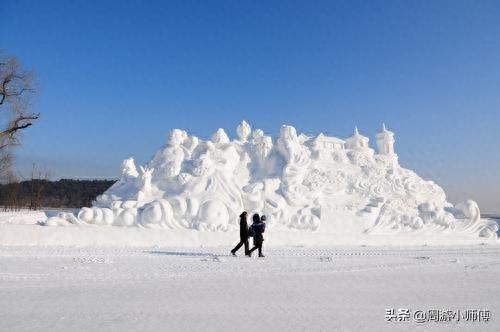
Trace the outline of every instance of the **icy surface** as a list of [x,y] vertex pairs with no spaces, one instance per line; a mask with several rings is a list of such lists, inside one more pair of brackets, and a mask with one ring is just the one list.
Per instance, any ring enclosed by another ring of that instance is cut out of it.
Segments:
[[[263,259],[240,257],[229,257],[226,249],[218,248],[187,249],[167,247],[135,248],[8,247],[3,245],[0,249],[0,313],[1,331],[329,331],[499,331],[498,314],[500,310],[500,288],[496,286],[500,272],[500,248],[485,246],[463,247],[425,247],[399,248],[375,247],[299,248],[295,247],[266,250],[267,257]],[[407,308],[413,310],[448,310],[489,309],[493,318],[488,322],[431,323],[419,324],[414,322],[390,323],[384,319],[387,308]]]
[[294,127],[283,125],[277,138],[272,138],[259,129],[253,130],[244,120],[236,129],[236,139],[232,140],[223,129],[218,129],[209,140],[202,140],[178,129],[172,130],[165,146],[159,150],[148,164],[137,168],[132,157],[123,162],[121,179],[95,201],[93,207],[82,208],[76,216],[65,214],[48,219],[47,225],[80,225],[84,224],[169,229],[174,233],[184,230],[221,233],[232,232],[237,226],[238,215],[244,210],[266,214],[268,218],[268,229],[281,234],[298,232],[313,233],[318,237],[329,235],[332,245],[335,237],[349,237],[355,242],[360,237],[386,235],[397,237],[441,236],[446,237],[496,238],[497,224],[481,218],[479,208],[474,201],[468,200],[454,206],[447,201],[444,191],[434,182],[425,180],[410,170],[401,167],[394,149],[395,135],[383,125],[381,132],[376,135],[376,152],[369,146],[369,138],[362,135],[356,127],[353,136],[343,139],[319,135],[312,137],[297,133]]

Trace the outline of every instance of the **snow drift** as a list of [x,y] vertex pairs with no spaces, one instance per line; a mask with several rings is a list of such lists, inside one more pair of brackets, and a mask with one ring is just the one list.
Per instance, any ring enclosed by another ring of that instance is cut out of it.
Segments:
[[243,210],[267,215],[269,228],[274,233],[307,232],[309,237],[326,235],[376,237],[381,235],[408,236],[444,236],[448,237],[495,238],[498,227],[495,222],[481,219],[478,205],[470,199],[455,206],[446,201],[445,192],[434,182],[424,180],[412,171],[401,167],[394,151],[394,134],[383,126],[382,131],[376,136],[377,152],[370,148],[368,138],[360,134],[356,128],[354,134],[345,140],[320,134],[315,137],[298,134],[294,127],[283,125],[277,138],[272,138],[259,129],[252,130],[249,124],[244,121],[236,128],[236,139],[231,140],[223,129],[218,129],[209,140],[202,140],[179,129],[172,130],[166,145],[160,149],[149,163],[137,169],[132,158],[123,161],[121,179],[95,201],[92,207],[84,207],[75,215],[66,213],[47,219],[47,225],[106,225],[166,229],[183,234],[188,230],[204,232],[225,232],[237,229],[238,216]]

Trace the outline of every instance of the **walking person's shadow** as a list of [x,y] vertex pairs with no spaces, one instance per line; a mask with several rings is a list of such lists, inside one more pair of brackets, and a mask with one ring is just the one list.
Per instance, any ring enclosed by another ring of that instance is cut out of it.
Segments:
[[222,255],[214,254],[216,253],[204,252],[197,252],[177,251],[145,251],[148,253],[154,255],[176,256],[187,257],[208,257],[215,258]]

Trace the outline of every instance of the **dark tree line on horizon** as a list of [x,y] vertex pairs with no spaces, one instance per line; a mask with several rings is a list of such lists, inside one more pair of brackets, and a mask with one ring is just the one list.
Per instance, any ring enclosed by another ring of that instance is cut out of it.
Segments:
[[5,210],[16,210],[24,208],[34,209],[45,208],[78,208],[84,206],[90,206],[93,200],[105,191],[117,181],[115,180],[84,180],[64,179],[53,181],[42,179],[33,179],[30,180],[0,184],[0,206]]

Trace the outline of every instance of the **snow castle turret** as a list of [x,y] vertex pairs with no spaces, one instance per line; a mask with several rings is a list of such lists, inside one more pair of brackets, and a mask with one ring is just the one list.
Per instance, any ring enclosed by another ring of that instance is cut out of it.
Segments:
[[364,136],[360,134],[359,133],[357,126],[356,126],[354,130],[354,134],[350,137],[346,139],[345,144],[346,148],[348,149],[357,150],[361,150],[368,149],[369,138]]
[[386,127],[384,123],[382,125],[382,131],[376,135],[376,141],[378,149],[378,153],[382,155],[393,155],[394,153],[394,145],[395,141],[394,137],[394,133],[386,129]]

